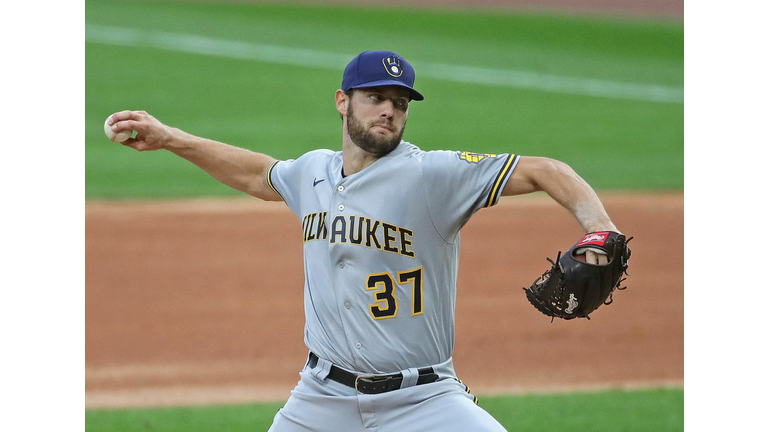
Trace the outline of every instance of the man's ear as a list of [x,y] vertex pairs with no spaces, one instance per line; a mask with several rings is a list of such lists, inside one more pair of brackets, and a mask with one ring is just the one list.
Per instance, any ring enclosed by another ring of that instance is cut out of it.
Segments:
[[342,90],[340,89],[336,91],[335,98],[336,108],[339,113],[344,117],[347,113],[348,104],[350,103],[349,96]]

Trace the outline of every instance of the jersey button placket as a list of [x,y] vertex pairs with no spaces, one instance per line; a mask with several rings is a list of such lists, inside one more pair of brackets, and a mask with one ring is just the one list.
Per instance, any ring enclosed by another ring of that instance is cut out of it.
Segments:
[[[344,185],[337,185],[336,188],[335,198],[341,200],[341,194],[346,189]],[[352,301],[346,300],[343,304],[344,308],[351,311],[352,307]],[[342,271],[346,266],[344,261],[339,261],[336,266]],[[339,212],[343,212],[346,208],[344,204],[339,203],[336,208]],[[362,343],[356,342],[354,345],[357,350],[362,349]]]
[[[345,186],[343,184],[339,184],[341,185],[338,185],[336,189],[337,189],[338,193],[340,193],[344,191],[345,190]],[[339,204],[336,208],[340,211],[344,211],[345,207],[345,205],[343,204]]]

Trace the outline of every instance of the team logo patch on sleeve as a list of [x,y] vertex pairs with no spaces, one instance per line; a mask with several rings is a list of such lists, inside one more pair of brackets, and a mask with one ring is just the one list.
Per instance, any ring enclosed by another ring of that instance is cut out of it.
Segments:
[[463,160],[469,163],[476,163],[480,162],[483,158],[494,158],[498,156],[495,154],[485,154],[469,152],[460,152],[462,151],[456,153],[461,161]]

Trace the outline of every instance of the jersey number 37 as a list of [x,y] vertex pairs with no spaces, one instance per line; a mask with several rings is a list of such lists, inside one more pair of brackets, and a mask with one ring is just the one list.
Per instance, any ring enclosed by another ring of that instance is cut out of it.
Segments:
[[409,285],[412,285],[412,316],[423,314],[423,308],[422,267],[398,273],[395,279],[391,273],[384,273],[372,274],[368,276],[366,290],[372,291],[375,290],[374,295],[376,303],[370,305],[369,308],[371,314],[375,320],[396,317],[398,312],[398,300],[396,294],[396,287],[403,289]]

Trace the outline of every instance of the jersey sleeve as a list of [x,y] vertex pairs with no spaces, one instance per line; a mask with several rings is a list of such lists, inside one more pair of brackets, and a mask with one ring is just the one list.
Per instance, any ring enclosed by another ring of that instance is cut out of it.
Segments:
[[270,188],[278,194],[292,211],[298,218],[302,214],[301,207],[301,186],[309,181],[310,186],[312,175],[319,173],[324,173],[326,169],[326,162],[333,153],[328,150],[317,150],[307,153],[296,159],[274,161],[267,171],[266,176],[266,180]]
[[277,160],[272,163],[266,174],[266,180],[270,188],[279,195],[292,211],[296,214],[296,210],[292,204],[297,202],[296,198],[296,194],[292,189],[292,180],[291,182],[292,173],[296,173],[297,163],[293,158],[288,160]]
[[435,226],[446,241],[451,241],[474,213],[481,209],[497,204],[504,188],[511,176],[520,156],[515,154],[484,154],[456,151],[433,151],[424,153],[421,162],[430,214]]

